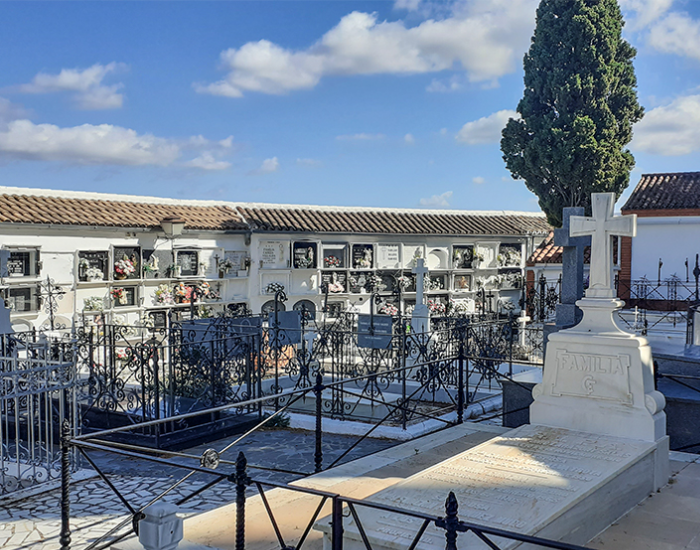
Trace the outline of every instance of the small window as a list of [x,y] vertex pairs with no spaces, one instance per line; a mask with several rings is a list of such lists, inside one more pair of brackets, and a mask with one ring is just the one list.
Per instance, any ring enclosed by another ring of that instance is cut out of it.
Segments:
[[199,255],[198,251],[183,250],[177,251],[176,260],[176,265],[179,269],[179,275],[184,276],[197,276],[199,268]]
[[37,311],[39,308],[39,302],[36,287],[21,287],[17,288],[10,288],[7,292],[7,307],[16,313]]
[[10,277],[25,277],[38,276],[40,272],[39,251],[35,249],[24,249],[20,250],[10,250],[7,262],[7,275]]

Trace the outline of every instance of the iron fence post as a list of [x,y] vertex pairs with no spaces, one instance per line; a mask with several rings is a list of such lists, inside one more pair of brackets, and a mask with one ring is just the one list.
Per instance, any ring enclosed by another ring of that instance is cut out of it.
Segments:
[[446,546],[446,550],[457,550],[457,527],[459,523],[457,512],[458,512],[458,503],[454,494],[451,490],[446,500],[445,507],[446,514],[443,527],[445,530]]
[[236,462],[236,471],[235,475],[236,491],[236,527],[235,546],[236,550],[244,550],[245,546],[245,517],[246,495],[246,490],[249,480],[247,474],[247,461],[243,452],[239,452]]
[[339,496],[337,495],[332,497],[332,519],[331,523],[332,531],[332,550],[342,550],[343,544],[343,526],[342,503]]
[[322,443],[322,393],[324,388],[323,383],[323,378],[320,370],[316,375],[316,383],[314,387],[315,401],[315,412],[316,416],[315,423],[315,447],[314,462],[315,466],[314,470],[316,474],[322,471],[323,454]]
[[68,419],[64,419],[61,428],[61,529],[59,542],[61,550],[69,550],[71,541],[70,520],[70,446],[69,442],[70,436],[70,424]]
[[457,408],[457,423],[462,425],[464,414],[464,337],[464,333],[461,327],[458,331],[459,342],[458,357],[458,385]]

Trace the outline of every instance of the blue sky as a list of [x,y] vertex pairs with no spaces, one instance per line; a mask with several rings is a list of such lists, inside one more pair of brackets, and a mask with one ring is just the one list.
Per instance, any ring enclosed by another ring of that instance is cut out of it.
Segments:
[[[401,0],[377,2],[308,1],[152,2],[1,2],[0,16],[0,185],[147,195],[179,198],[331,205],[476,209],[539,210],[534,196],[506,172],[498,145],[500,130],[522,95],[522,58],[532,34],[537,0]],[[633,188],[642,173],[699,170],[700,130],[700,0],[622,0],[620,4],[626,17],[625,37],[639,50],[635,63],[639,97],[648,115],[637,125],[631,148],[638,162],[630,180]]]

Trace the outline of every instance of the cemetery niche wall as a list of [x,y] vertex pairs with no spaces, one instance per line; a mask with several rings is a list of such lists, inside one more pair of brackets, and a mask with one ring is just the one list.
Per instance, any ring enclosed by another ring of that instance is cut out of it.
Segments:
[[[515,212],[441,212],[382,209],[284,206],[132,197],[107,197],[101,194],[0,188],[0,203],[7,205],[8,219],[0,228],[0,294],[12,308],[12,321],[24,329],[48,323],[49,314],[42,305],[40,285],[48,276],[67,293],[52,314],[67,319],[67,325],[91,323],[157,324],[204,314],[211,315],[260,314],[271,297],[264,292],[270,283],[282,284],[291,306],[305,299],[321,317],[346,312],[369,313],[369,296],[379,294],[384,313],[409,315],[416,301],[416,278],[411,272],[420,257],[432,264],[426,296],[434,303],[433,314],[442,314],[458,301],[480,304],[478,279],[501,274],[495,258],[505,245],[530,253],[550,229],[541,215]],[[489,303],[496,313],[501,294],[518,303],[519,288],[494,285]],[[27,221],[10,204],[24,203],[26,212],[43,212],[45,217]],[[182,219],[185,228],[177,232],[171,230],[168,218]],[[107,202],[111,208],[94,213],[98,201]],[[509,264],[515,276],[523,270]],[[476,234],[464,233],[467,226]]]

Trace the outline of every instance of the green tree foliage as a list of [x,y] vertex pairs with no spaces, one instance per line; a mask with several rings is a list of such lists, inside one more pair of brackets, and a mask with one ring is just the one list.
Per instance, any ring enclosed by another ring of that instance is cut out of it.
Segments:
[[617,198],[629,184],[629,174],[634,165],[634,157],[625,146],[632,139],[632,125],[643,117],[643,109],[637,101],[636,80],[632,61],[637,51],[620,36],[624,22],[616,0],[542,0],[537,11],[537,23],[530,49],[524,59],[524,94],[517,108],[520,119],[510,119],[502,133],[501,148],[506,165],[514,179],[523,179],[530,190],[538,196],[540,206],[547,216],[549,223],[557,227],[561,226],[562,207],[583,205],[590,213],[590,193],[595,192],[615,192]]

